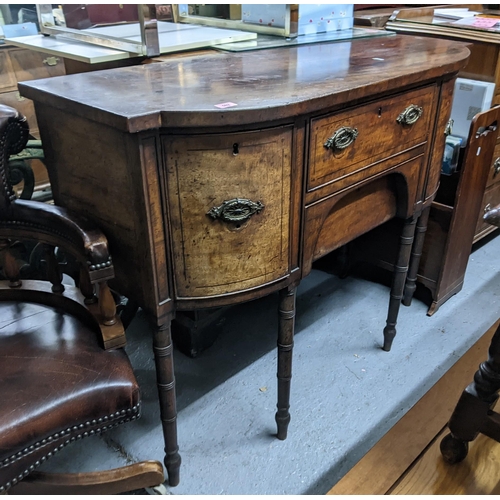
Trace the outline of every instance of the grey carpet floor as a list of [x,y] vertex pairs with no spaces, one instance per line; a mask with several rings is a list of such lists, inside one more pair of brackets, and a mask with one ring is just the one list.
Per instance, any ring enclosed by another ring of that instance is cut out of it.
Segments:
[[[300,284],[298,296],[291,399],[291,420],[288,439],[282,442],[275,439],[277,294],[229,309],[215,344],[194,360],[176,351],[175,356],[179,418],[178,423],[180,452],[182,456],[181,483],[175,488],[167,488],[168,494],[324,494],[377,442],[500,316],[500,238],[493,238],[475,250],[470,259],[463,290],[444,304],[433,317],[426,316],[427,304],[415,299],[411,307],[401,307],[398,323],[398,333],[390,354],[381,350],[389,293],[387,286],[353,276],[344,279],[316,270]],[[163,440],[159,417],[151,339],[147,321],[140,311],[128,331],[128,350],[142,389],[144,406],[142,418],[100,437],[92,437],[62,451],[45,465],[45,469],[79,471],[115,467],[138,460],[151,459],[163,460]]]

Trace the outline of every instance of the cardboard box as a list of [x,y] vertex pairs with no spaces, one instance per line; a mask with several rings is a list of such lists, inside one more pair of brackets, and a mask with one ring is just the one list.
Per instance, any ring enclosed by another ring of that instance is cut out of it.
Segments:
[[467,140],[472,119],[477,113],[490,109],[494,93],[495,84],[488,82],[461,78],[457,78],[455,85],[454,95],[451,114],[451,118],[453,121],[452,134]]
[[298,34],[303,35],[334,31],[338,31],[353,28],[353,4],[330,4],[326,5],[320,4],[299,4],[298,21]]

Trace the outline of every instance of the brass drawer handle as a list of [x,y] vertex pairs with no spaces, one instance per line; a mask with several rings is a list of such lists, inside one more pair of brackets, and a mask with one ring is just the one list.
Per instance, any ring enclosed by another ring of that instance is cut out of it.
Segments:
[[324,143],[324,147],[328,149],[337,150],[342,150],[346,148],[353,143],[356,139],[358,135],[358,131],[356,128],[346,127],[341,127]]
[[423,112],[423,108],[414,104],[409,105],[398,117],[396,121],[402,125],[411,125],[417,122],[420,117],[422,116]]
[[43,63],[49,66],[55,66],[58,64],[59,60],[59,58],[52,56],[50,56],[43,60]]
[[254,202],[247,199],[234,198],[223,202],[220,206],[212,207],[206,214],[215,219],[219,219],[225,222],[238,223],[244,222],[257,213],[258,213],[264,209],[264,205],[260,201]]
[[496,177],[500,172],[500,157],[498,157],[495,161],[493,165],[494,172],[493,177]]
[[447,123],[444,132],[445,136],[448,136],[452,134],[453,124],[454,126],[454,120],[450,118]]

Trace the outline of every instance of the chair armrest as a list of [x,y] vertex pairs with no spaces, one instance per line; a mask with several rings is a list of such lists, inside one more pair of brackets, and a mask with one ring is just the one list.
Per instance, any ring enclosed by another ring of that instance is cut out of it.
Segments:
[[[81,313],[83,319],[91,320],[100,331],[104,347],[112,348],[124,345],[125,339],[123,326],[116,314],[116,306],[106,281],[114,277],[114,272],[106,237],[86,218],[72,213],[65,209],[39,202],[16,199],[7,177],[7,162],[10,155],[19,153],[26,146],[29,130],[25,117],[12,108],[0,104],[0,242],[4,239],[4,273],[10,280],[9,284],[2,283],[0,287],[0,299],[9,300],[14,294],[21,301],[23,297],[51,305],[63,304],[75,314]],[[52,286],[46,283],[26,281],[22,283],[19,277],[19,267],[9,249],[10,243],[17,240],[32,240],[48,245],[48,278]],[[60,247],[80,262],[81,270],[78,280],[80,289],[83,294],[80,300],[68,294],[64,295],[65,288],[62,284],[57,262],[50,247]],[[98,304],[96,302],[94,283],[99,283]]]
[[83,216],[79,216],[63,208],[35,201],[17,200],[0,213],[0,238],[34,239],[38,241],[62,248],[80,261],[88,270],[91,282],[97,282],[113,278],[114,274],[111,257],[109,253],[107,240],[103,233],[90,221]]
[[63,248],[71,254],[87,267],[91,282],[95,282],[111,279],[114,275],[111,260],[108,250],[107,241],[103,234],[86,219],[75,215],[64,209],[42,203],[22,200],[17,200],[9,183],[6,169],[9,156],[20,152],[27,144],[29,133],[29,127],[25,117],[13,108],[0,104],[0,238],[27,238]]

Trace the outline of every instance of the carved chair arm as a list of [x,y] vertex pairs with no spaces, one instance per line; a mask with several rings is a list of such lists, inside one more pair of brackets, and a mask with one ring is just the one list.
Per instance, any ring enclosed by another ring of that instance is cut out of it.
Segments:
[[59,247],[71,254],[85,266],[89,274],[90,281],[94,283],[113,278],[114,274],[111,257],[109,253],[107,240],[103,233],[90,221],[84,217],[76,215],[65,209],[39,202],[23,200],[15,200],[10,206],[0,212],[0,239],[5,238],[33,239],[37,241]]
[[32,238],[51,245],[61,247],[75,256],[78,260],[87,265],[91,282],[96,282],[112,278],[113,274],[112,265],[107,246],[107,241],[103,234],[84,218],[72,214],[64,209],[36,202],[17,200],[9,183],[7,173],[7,161],[11,155],[19,153],[27,144],[29,133],[29,127],[25,117],[13,108],[0,104],[0,179],[1,183],[0,196],[0,238]]
[[[82,320],[89,320],[99,327],[104,347],[109,348],[119,347],[125,344],[124,328],[116,314],[116,306],[107,284],[108,280],[114,277],[114,273],[106,237],[90,221],[67,210],[43,203],[16,199],[8,180],[6,166],[10,155],[19,153],[26,145],[29,133],[28,125],[25,118],[13,108],[0,105],[0,250],[3,250],[3,270],[10,283],[0,283],[0,300],[11,300],[14,296],[21,300],[30,300],[56,306],[64,305],[66,309],[80,316]],[[25,281],[21,283],[18,263],[10,251],[10,243],[17,240],[33,240],[43,244],[48,262],[48,277],[51,284],[34,281]],[[84,297],[65,289],[54,253],[55,246],[61,248],[80,262],[80,274],[77,281]],[[99,283],[99,302],[97,304],[93,283]]]
[[[45,244],[46,257],[48,261],[48,278],[51,283],[27,280],[19,281],[19,267],[15,259],[8,250],[8,244],[4,249],[3,262],[4,272],[10,280],[10,284],[0,282],[0,300],[25,300],[44,303],[56,307],[61,307],[74,315],[98,328],[104,349],[122,347],[126,342],[124,328],[116,312],[116,305],[106,281],[115,276],[109,254],[107,240],[100,230],[84,217],[77,216],[64,209],[39,202],[16,200],[5,210],[0,212],[0,241],[32,240]],[[83,295],[74,292],[74,287],[62,285],[61,278],[54,252],[54,247],[60,247],[80,261],[79,287]],[[93,283],[98,283],[99,291],[97,300]]]

